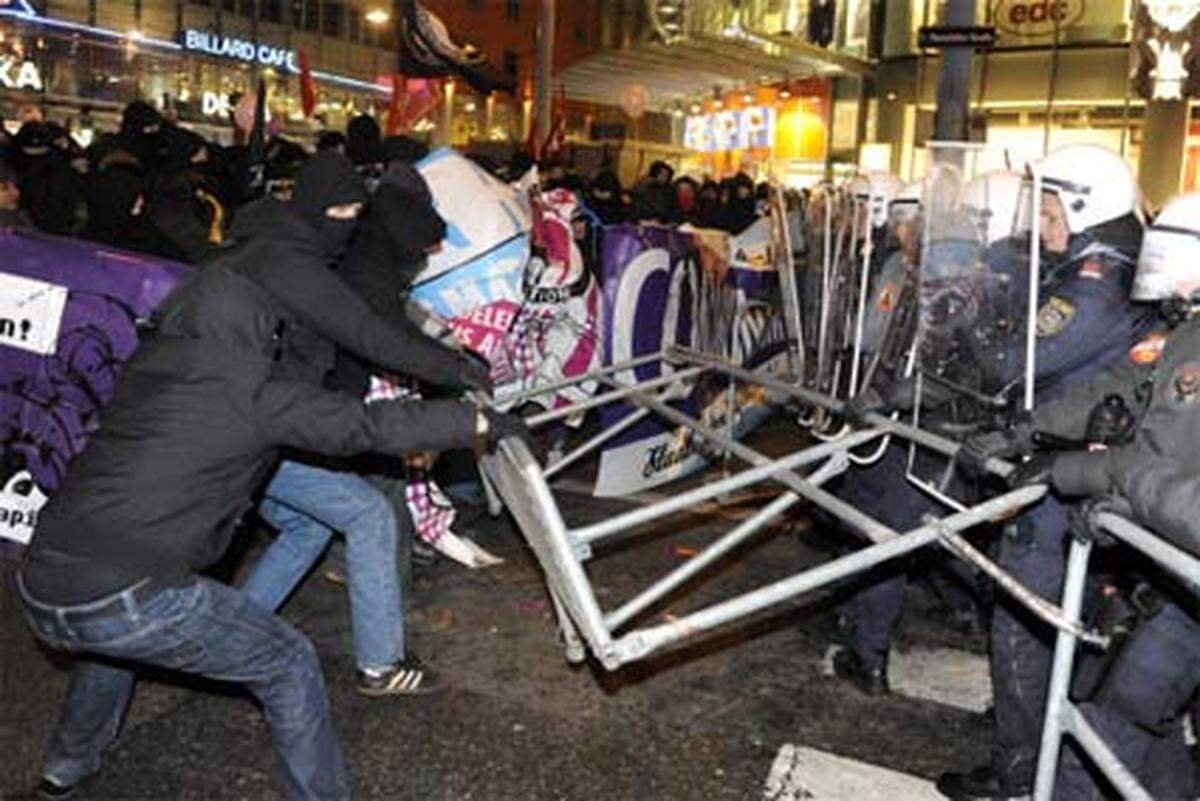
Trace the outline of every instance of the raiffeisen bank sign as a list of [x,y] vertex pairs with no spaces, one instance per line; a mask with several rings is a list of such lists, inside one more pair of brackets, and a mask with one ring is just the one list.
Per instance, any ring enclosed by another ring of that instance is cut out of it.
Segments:
[[284,68],[292,72],[297,72],[295,51],[266,44],[257,44],[251,41],[234,37],[221,36],[211,32],[192,29],[185,29],[181,35],[181,43],[184,49],[266,66]]

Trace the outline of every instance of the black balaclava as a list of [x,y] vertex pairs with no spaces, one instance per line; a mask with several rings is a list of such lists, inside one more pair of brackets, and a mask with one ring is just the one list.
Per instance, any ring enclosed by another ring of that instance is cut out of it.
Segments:
[[162,129],[164,122],[160,113],[150,105],[142,101],[133,101],[127,105],[123,111],[120,131],[120,137],[124,146],[140,161],[143,167],[148,170],[158,169],[166,156],[167,141]]
[[650,165],[649,172],[649,177],[656,182],[668,184],[672,182],[674,175],[674,170],[666,161],[657,160]]
[[[88,222],[84,234],[86,238],[113,246],[153,254],[160,253],[160,239],[149,220],[145,202],[142,177],[133,166],[118,165],[109,167],[88,177],[86,188]],[[136,215],[134,211],[139,197],[143,199],[143,207]]]
[[375,119],[367,115],[359,115],[352,119],[347,127],[346,156],[355,167],[380,163],[384,161],[381,129]]
[[399,287],[405,290],[425,265],[427,249],[443,240],[446,235],[446,224],[436,210],[429,188],[423,177],[410,164],[398,163],[391,166],[381,180],[371,199],[368,215],[362,231],[362,254],[400,272]]
[[207,152],[207,142],[203,137],[194,132],[172,124],[164,124],[161,129],[165,147],[164,169],[170,173],[192,170],[200,170],[199,166],[206,158],[201,154]]
[[333,206],[354,203],[365,203],[368,196],[363,181],[346,158],[334,151],[326,151],[311,158],[299,171],[292,199],[287,207],[318,235],[323,252],[330,258],[336,258],[346,247],[358,224],[358,219],[338,220],[326,216],[326,210]]
[[316,141],[316,152],[322,152],[328,150],[334,150],[340,152],[344,152],[346,141],[345,135],[339,131],[326,130],[320,133]]
[[15,143],[18,150],[20,159],[32,159],[47,155],[53,145],[54,133],[52,129],[44,123],[31,121],[23,124],[16,134]]
[[387,136],[383,141],[384,162],[388,164],[398,161],[411,164],[423,158],[429,151],[428,146],[419,140],[400,135]]

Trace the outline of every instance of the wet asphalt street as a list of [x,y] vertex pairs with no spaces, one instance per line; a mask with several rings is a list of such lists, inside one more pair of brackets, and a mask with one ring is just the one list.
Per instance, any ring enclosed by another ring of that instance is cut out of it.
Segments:
[[[410,648],[442,673],[447,688],[435,695],[372,701],[355,694],[345,590],[314,573],[282,613],[317,642],[357,798],[442,800],[461,799],[760,799],[775,755],[786,745],[804,746],[930,779],[947,766],[982,762],[990,745],[984,715],[899,693],[869,700],[822,670],[823,655],[836,634],[831,595],[809,596],[665,655],[609,673],[593,661],[574,667],[565,662],[536,563],[506,520],[480,526],[477,541],[506,559],[500,566],[475,573],[443,561],[419,571],[410,604]],[[253,701],[226,687],[149,674],[139,684],[123,734],[85,796],[97,799],[263,799],[277,797],[268,732]],[[39,759],[67,679],[61,660],[40,650],[25,629],[11,591],[12,563],[7,562],[0,611],[0,795],[17,798],[37,781]],[[601,604],[610,609],[765,502],[760,494],[723,507],[703,507],[598,555],[590,570]],[[641,618],[647,624],[787,575],[828,558],[821,527],[799,514],[769,529],[714,572]],[[914,652],[940,646],[979,651],[981,639],[953,632],[941,621],[932,594],[919,588],[911,592],[900,648]],[[563,492],[559,502],[570,522],[596,519],[628,505]],[[756,444],[779,446],[781,434],[768,428]]]

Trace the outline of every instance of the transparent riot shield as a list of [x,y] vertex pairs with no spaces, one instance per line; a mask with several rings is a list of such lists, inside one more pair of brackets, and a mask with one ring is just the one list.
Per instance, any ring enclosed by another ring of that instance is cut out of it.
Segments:
[[[1029,318],[1028,292],[1024,291],[1028,274],[1027,251],[1012,237],[989,243],[985,224],[991,212],[988,197],[971,196],[969,204],[964,191],[982,159],[968,145],[932,146],[931,167],[925,181],[923,224],[917,302],[916,338],[912,356],[916,398],[913,423],[961,437],[983,428],[1003,426],[1024,406],[1021,390],[1026,382],[1026,322]],[[952,507],[964,508],[971,488],[963,482],[951,461],[915,446],[910,451],[908,477],[917,486]]]

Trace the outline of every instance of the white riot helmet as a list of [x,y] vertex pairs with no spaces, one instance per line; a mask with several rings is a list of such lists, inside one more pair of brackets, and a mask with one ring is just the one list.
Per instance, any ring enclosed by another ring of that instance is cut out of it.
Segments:
[[1179,296],[1188,301],[1200,286],[1200,193],[1191,193],[1174,198],[1165,206],[1145,233],[1131,295],[1134,301],[1157,301]]
[[892,201],[903,188],[903,182],[895,176],[881,171],[873,171],[857,175],[850,184],[850,189],[859,205],[865,204],[869,209],[868,217],[871,227],[877,228],[887,224],[889,207]]
[[1011,236],[1013,223],[1021,197],[1022,179],[1018,174],[1001,170],[997,170],[977,176],[966,183],[963,189],[960,202],[963,209],[978,228],[984,245],[989,245]]
[[1135,212],[1139,204],[1139,189],[1130,167],[1121,156],[1099,145],[1079,144],[1058,148],[1031,166],[1042,176],[1042,191],[1055,193],[1062,203],[1070,233],[1075,235],[1101,224]]
[[920,214],[924,189],[924,181],[915,181],[904,185],[891,201],[888,207],[888,221],[891,226],[900,222],[913,219]]

